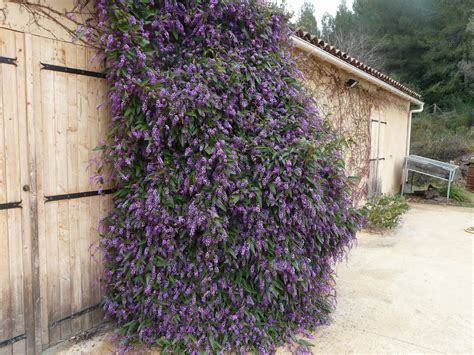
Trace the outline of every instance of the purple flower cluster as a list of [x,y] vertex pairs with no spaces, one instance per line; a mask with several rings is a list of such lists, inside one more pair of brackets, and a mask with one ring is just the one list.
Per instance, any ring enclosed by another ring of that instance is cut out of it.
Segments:
[[278,344],[289,341],[299,332],[308,332],[327,321],[334,302],[334,263],[343,257],[361,223],[360,215],[352,209],[338,141],[319,115],[313,100],[301,87],[301,75],[291,57],[287,19],[282,11],[263,0],[95,0],[96,28],[100,35],[107,65],[113,123],[99,172],[104,181],[112,182],[118,189],[114,196],[114,209],[102,224],[102,245],[105,251],[105,311],[115,318],[126,341],[157,345],[174,352],[255,351],[261,353],[272,352]]

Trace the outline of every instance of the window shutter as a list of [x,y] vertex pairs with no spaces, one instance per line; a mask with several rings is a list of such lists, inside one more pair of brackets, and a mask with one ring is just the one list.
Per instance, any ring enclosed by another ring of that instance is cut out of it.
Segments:
[[384,143],[385,127],[387,123],[379,118],[379,113],[377,113],[376,119],[372,119],[370,123],[370,132],[371,138],[370,153],[369,170],[368,193],[368,197],[371,197],[376,194],[381,193],[382,189],[382,182],[384,162],[385,158],[384,151]]

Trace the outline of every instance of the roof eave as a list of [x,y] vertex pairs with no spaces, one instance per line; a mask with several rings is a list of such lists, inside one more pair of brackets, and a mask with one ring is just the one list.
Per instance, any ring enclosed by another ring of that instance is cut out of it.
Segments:
[[414,104],[421,106],[424,102],[400,90],[386,82],[354,66],[309,42],[295,35],[291,35],[291,39],[296,47],[302,50],[310,53],[332,64],[353,74],[359,78],[363,79],[380,87]]

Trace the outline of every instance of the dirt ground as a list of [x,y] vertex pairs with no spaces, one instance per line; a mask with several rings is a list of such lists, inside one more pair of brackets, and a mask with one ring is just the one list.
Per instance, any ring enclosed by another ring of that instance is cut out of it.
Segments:
[[[471,354],[473,350],[473,274],[474,270],[473,255],[473,235],[463,230],[474,224],[474,209],[420,204],[412,204],[411,210],[404,216],[402,226],[395,231],[381,235],[360,233],[358,246],[351,251],[347,261],[338,265],[338,303],[332,324],[319,329],[311,340],[314,354],[418,353],[444,353]],[[105,329],[90,339],[75,343],[67,342],[48,350],[46,354],[60,353],[65,354],[87,353],[96,354],[110,354],[116,349],[111,339],[111,333]],[[278,354],[285,354],[289,352],[283,348],[278,350]]]

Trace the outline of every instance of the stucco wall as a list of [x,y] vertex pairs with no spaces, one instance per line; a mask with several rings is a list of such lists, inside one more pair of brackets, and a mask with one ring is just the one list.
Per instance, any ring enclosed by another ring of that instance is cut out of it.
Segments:
[[400,191],[400,185],[402,181],[402,171],[403,159],[406,154],[407,129],[409,114],[409,103],[405,101],[405,105],[396,106],[389,105],[380,111],[381,118],[387,122],[384,136],[384,146],[385,158],[382,183],[382,192],[387,193],[395,193]]

